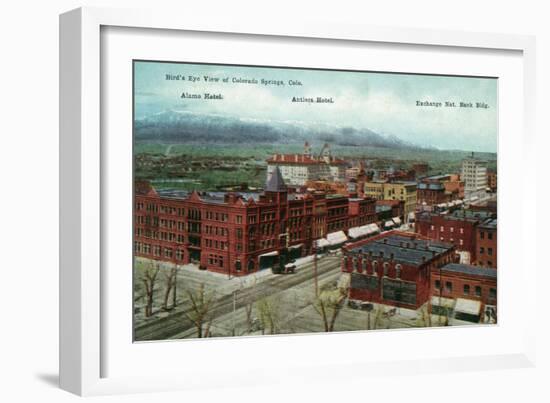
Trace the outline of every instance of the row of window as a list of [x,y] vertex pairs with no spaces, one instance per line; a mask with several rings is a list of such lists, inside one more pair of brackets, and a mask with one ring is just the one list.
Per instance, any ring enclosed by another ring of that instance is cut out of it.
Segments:
[[228,242],[224,241],[220,241],[207,238],[204,241],[205,246],[210,248],[224,250],[228,250]]
[[153,245],[146,243],[134,242],[134,251],[137,253],[141,253],[154,256],[155,257],[163,257],[167,259],[172,259],[174,256],[176,260],[181,261],[184,259],[184,251],[180,249],[176,249],[174,252],[174,249],[169,247],[162,247],[159,245]]
[[[471,295],[471,288],[470,284],[464,284],[462,289],[463,295],[467,296]],[[449,281],[446,281],[444,290],[449,293],[453,292],[453,282]],[[482,286],[475,286],[473,293],[476,297],[482,297]],[[497,294],[495,288],[489,288],[489,298],[496,299]],[[434,284],[435,290],[441,290],[441,280],[435,280]]]
[[136,237],[143,237],[152,239],[156,239],[166,241],[174,241],[178,243],[184,243],[184,236],[181,234],[177,234],[172,232],[154,231],[150,229],[146,229],[138,227],[136,227],[135,232]]
[[205,215],[207,220],[213,220],[217,221],[226,222],[228,221],[228,214],[224,213],[215,212],[209,211],[207,211]]
[[[445,232],[445,228],[444,226],[440,226],[440,232]],[[449,232],[454,233],[454,227],[449,227]],[[462,234],[464,233],[464,228],[459,228],[459,233]],[[431,230],[435,230],[435,226],[433,225],[431,225],[430,228]]]
[[205,234],[214,235],[224,236],[228,236],[229,232],[228,228],[222,227],[207,225],[205,225],[204,228]]
[[[493,238],[493,232],[487,232],[487,238],[490,240],[494,239]],[[480,231],[479,236],[480,234],[480,239],[484,239],[485,237],[485,233],[484,231]]]
[[[494,255],[493,254],[493,248],[489,247],[488,249],[487,247],[487,254],[490,256]],[[479,251],[480,255],[483,255],[485,253],[485,249],[484,247],[480,247]]]

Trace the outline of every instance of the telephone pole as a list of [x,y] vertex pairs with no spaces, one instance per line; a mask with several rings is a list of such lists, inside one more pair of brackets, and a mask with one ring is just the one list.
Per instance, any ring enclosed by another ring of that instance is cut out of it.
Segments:
[[317,298],[319,294],[318,291],[318,276],[317,257],[317,241],[315,240],[313,241],[314,261],[314,281],[315,291],[315,295]]

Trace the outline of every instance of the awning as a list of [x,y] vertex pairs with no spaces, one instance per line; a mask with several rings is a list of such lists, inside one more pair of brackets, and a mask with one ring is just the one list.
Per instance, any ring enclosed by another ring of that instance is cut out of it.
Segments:
[[303,244],[301,242],[300,244],[294,245],[289,247],[288,249],[292,250],[301,248],[302,246],[303,248]]
[[431,299],[431,305],[434,306],[440,306],[446,308],[451,309],[454,307],[455,301],[454,299],[443,297],[436,296],[432,296]]
[[276,256],[279,254],[278,251],[274,251],[270,252],[259,255],[259,258],[263,257]]
[[477,316],[480,314],[481,306],[481,302],[479,301],[460,298],[457,298],[455,308],[455,312],[459,312]]
[[367,226],[363,226],[359,227],[354,227],[349,229],[348,234],[350,238],[355,239],[360,237],[365,236],[369,234],[367,228],[364,228]]
[[369,225],[371,233],[376,233],[380,232],[380,229],[376,223],[373,223],[369,224]]
[[320,238],[322,239],[317,240],[317,248],[322,248],[330,246],[330,242],[325,238]]
[[338,245],[343,243],[347,241],[348,239],[344,232],[342,231],[338,231],[336,232],[327,234],[327,240],[331,246]]
[[386,227],[393,227],[395,225],[393,221],[386,221],[384,225]]
[[397,225],[401,225],[401,219],[399,217],[395,217],[391,219],[393,220],[393,222]]

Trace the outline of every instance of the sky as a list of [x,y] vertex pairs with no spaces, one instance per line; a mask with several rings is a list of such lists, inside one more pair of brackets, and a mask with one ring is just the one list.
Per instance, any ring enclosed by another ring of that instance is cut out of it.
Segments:
[[[472,151],[497,152],[498,115],[497,94],[498,80],[493,78],[464,77],[300,69],[150,62],[136,62],[134,66],[134,86],[135,118],[139,119],[167,110],[186,110],[198,113],[222,115],[265,121],[293,121],[311,124],[324,124],[342,127],[367,128],[383,135],[391,135],[421,146]],[[293,98],[318,98],[332,98],[333,103],[292,102]],[[204,93],[222,94],[223,99],[211,100],[204,99]],[[201,94],[201,99],[181,98],[182,93]],[[419,102],[441,103],[441,106],[418,106]],[[255,84],[234,82],[234,80],[257,80]],[[459,107],[459,102],[472,103],[472,108]],[[218,82],[205,81],[205,76],[217,78]],[[475,103],[485,103],[487,108],[477,108]],[[455,107],[446,107],[444,102],[454,102]],[[261,79],[273,81],[262,85]],[[197,77],[193,82],[189,77]]]

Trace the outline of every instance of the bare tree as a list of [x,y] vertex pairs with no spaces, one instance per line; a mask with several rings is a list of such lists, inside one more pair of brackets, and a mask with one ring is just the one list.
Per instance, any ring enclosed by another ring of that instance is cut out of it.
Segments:
[[257,303],[257,309],[259,314],[259,318],[262,326],[262,334],[264,334],[265,330],[269,329],[269,334],[276,334],[278,327],[280,319],[280,309],[278,300],[274,298],[270,297],[260,299]]
[[331,290],[323,290],[315,300],[313,306],[317,312],[321,317],[323,321],[325,332],[332,332],[334,329],[335,322],[344,305],[345,300],[347,293],[345,288],[338,288]]
[[417,315],[416,326],[419,327],[430,327],[432,326],[431,321],[431,316],[429,310],[429,306],[428,304],[424,304],[420,309]]
[[168,301],[171,291],[173,294],[173,303],[170,309],[174,308],[176,303],[175,298],[175,294],[176,290],[175,289],[176,283],[177,267],[175,266],[170,269],[170,271],[164,271],[164,289],[163,308],[165,311],[169,310],[168,305]]
[[376,311],[376,312],[373,329],[374,327],[375,331],[380,325],[381,320],[383,313],[383,311],[379,306]]
[[160,264],[157,262],[150,261],[141,276],[140,279],[144,285],[146,302],[145,311],[145,317],[149,317],[152,315],[153,307],[153,300],[156,280],[160,269]]
[[185,311],[184,312],[188,319],[193,323],[196,328],[198,338],[208,337],[210,334],[210,329],[213,317],[211,313],[212,304],[214,300],[214,293],[208,293],[205,289],[204,284],[200,284],[198,291],[186,290],[187,295],[191,303],[191,308],[189,312]]
[[[254,320],[252,315],[253,313],[253,306],[255,298],[255,292],[248,293],[244,298],[243,297],[246,319],[246,326],[245,335],[251,332],[253,328],[253,324]],[[255,277],[251,286],[254,291],[257,283],[257,279]]]

